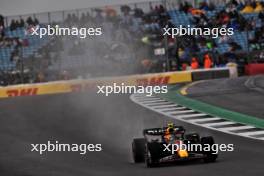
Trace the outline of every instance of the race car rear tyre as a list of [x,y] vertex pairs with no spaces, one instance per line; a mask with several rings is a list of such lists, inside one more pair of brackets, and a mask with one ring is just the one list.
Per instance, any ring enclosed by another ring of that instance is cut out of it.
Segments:
[[148,153],[146,153],[145,160],[146,166],[149,168],[157,167],[158,166],[158,162],[154,161],[152,157],[148,155],[150,154]]
[[218,156],[218,154],[214,154],[215,151],[212,150],[212,147],[215,143],[213,137],[209,136],[210,137],[202,137],[201,139],[201,143],[203,147],[204,149],[204,147],[209,145],[211,148],[211,150],[209,151],[205,151],[204,154],[205,155],[204,162],[207,163],[211,162],[215,162]]
[[132,143],[132,149],[134,162],[137,163],[144,162],[145,152],[145,139],[143,138],[137,138],[139,139],[134,139]]
[[149,148],[149,142],[146,146],[145,153],[145,163],[148,168],[157,167],[158,165],[158,161],[157,160],[153,158],[153,156],[150,151]]
[[146,166],[149,168],[157,167],[158,165],[159,164],[150,160],[152,159],[148,158],[146,160]]

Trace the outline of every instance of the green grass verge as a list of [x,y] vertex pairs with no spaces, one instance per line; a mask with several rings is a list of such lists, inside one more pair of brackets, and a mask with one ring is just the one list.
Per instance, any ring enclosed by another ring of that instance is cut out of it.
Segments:
[[175,86],[171,86],[170,88],[169,86],[169,92],[166,94],[161,95],[161,96],[169,101],[171,101],[181,105],[192,109],[201,112],[203,112],[210,115],[219,117],[237,122],[258,127],[259,128],[264,128],[264,120],[259,118],[236,112],[225,109],[212,105],[203,102],[184,96],[180,94],[180,90],[179,88]]

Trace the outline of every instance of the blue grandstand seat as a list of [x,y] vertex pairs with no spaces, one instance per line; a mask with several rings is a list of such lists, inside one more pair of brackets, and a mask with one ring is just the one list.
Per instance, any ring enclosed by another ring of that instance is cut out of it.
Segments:
[[[173,24],[177,27],[180,25],[186,26],[189,25],[193,26],[192,21],[192,16],[189,14],[185,14],[184,12],[177,10],[172,10],[168,12],[171,17]],[[254,31],[249,31],[249,33],[247,34],[247,32],[243,32],[235,31],[234,35],[232,37],[233,41],[234,41],[242,47],[242,50],[247,50],[249,43],[248,45],[247,35],[252,35],[254,35]],[[256,19],[256,23],[257,27],[261,26],[261,21],[258,17],[258,13],[251,13],[247,14],[243,14],[244,17],[249,20],[250,19]],[[206,11],[206,13],[207,17],[211,18],[217,14],[217,12],[218,12],[224,9],[224,6],[217,6],[215,10],[211,11]],[[222,53],[226,52],[229,48],[229,45],[226,43],[222,43],[224,44],[218,44],[217,48],[218,52]],[[209,50],[205,47],[200,47],[201,52],[205,52]]]
[[[40,48],[44,46],[48,41],[48,37],[45,37],[41,39],[37,36],[26,35],[25,30],[24,28],[18,28],[15,30],[11,31],[9,27],[5,29],[5,32],[6,36],[11,38],[18,37],[21,39],[27,39],[29,43],[29,46],[23,48],[23,57],[28,57],[31,55]],[[7,68],[12,69],[10,68],[15,68],[15,64],[14,63],[10,61],[11,53],[13,52],[14,48],[14,46],[10,47],[0,48],[0,62],[2,62],[6,63],[5,65],[1,65],[0,69],[5,68]]]

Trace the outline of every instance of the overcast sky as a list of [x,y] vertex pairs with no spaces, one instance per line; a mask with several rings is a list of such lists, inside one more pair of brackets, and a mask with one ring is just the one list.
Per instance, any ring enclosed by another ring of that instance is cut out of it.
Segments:
[[34,13],[62,10],[70,9],[83,8],[97,6],[103,6],[109,4],[121,4],[131,2],[141,2],[150,1],[148,0],[0,0],[0,14],[2,14],[5,16],[16,15]]

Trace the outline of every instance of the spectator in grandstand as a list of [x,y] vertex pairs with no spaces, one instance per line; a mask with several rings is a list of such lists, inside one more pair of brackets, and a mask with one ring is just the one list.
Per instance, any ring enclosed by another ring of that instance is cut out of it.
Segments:
[[179,10],[184,12],[187,13],[188,13],[190,8],[192,8],[192,5],[186,1],[182,3],[181,1],[180,5]]
[[103,23],[104,19],[103,15],[102,14],[102,10],[100,9],[95,9],[96,14],[94,18],[94,22],[97,24],[101,24],[100,25]]
[[198,9],[194,8],[190,8],[189,11],[194,17],[202,17],[200,16],[205,15],[205,11],[203,10]]
[[241,13],[255,13],[253,12],[257,13],[263,10],[263,3],[253,0],[255,1],[251,1],[250,3],[250,1],[246,3],[244,7],[241,11]]
[[235,52],[241,50],[242,48],[239,44],[234,41],[233,41],[229,43],[230,49],[231,52]]
[[143,10],[139,8],[135,8],[134,11],[134,16],[137,18],[142,18],[144,14]]
[[198,59],[195,57],[193,57],[191,63],[191,69],[194,69],[192,70],[197,69],[199,68],[199,66]]
[[124,16],[125,15],[126,16],[127,14],[128,16],[131,10],[131,8],[129,6],[125,5],[124,5],[120,7],[120,9]]
[[85,21],[86,19],[86,24],[90,23],[94,23],[93,18],[89,12],[86,12]]
[[2,37],[0,39],[0,48],[5,47],[5,40],[4,39],[6,38]]
[[264,27],[260,27],[262,28],[257,28],[254,33],[254,35],[250,36],[249,40],[250,48],[253,50],[259,50],[264,48]]
[[156,5],[153,9],[152,5],[151,8],[152,12],[151,13],[157,14],[161,14],[165,13],[166,10],[165,9],[163,6],[164,5]]
[[195,13],[193,14],[194,24],[198,27],[206,27],[208,24],[209,20],[204,13]]
[[253,5],[249,2],[247,2],[245,6],[241,11],[241,13],[253,13],[254,11],[254,7],[251,6]]
[[151,32],[149,33],[153,32],[156,32],[160,30],[160,26],[156,18],[156,20],[151,20],[150,18],[146,20],[145,23],[144,28],[145,30]]
[[259,59],[261,63],[264,63],[264,52],[261,52],[259,55]]
[[189,63],[190,59],[190,58],[189,54],[191,53],[186,52],[186,48],[185,51],[183,48],[179,48],[178,52],[178,56],[181,62],[184,63]]
[[237,18],[238,16],[238,11],[236,6],[232,4],[228,4],[230,5],[227,5],[225,11],[227,12],[231,19]]
[[244,31],[246,29],[248,25],[248,21],[241,15],[239,15],[237,19],[238,21],[240,31]]
[[259,14],[258,16],[261,20],[263,24],[264,22],[264,10],[262,10]]
[[72,18],[70,13],[69,13],[66,18],[64,22],[66,24],[64,25],[70,26],[71,22],[72,22]]
[[17,63],[19,60],[19,51],[20,50],[16,49],[11,53],[10,60],[12,62],[13,62]]
[[129,14],[131,13],[128,13],[131,11],[129,9],[131,8],[126,8],[122,7],[122,10],[123,14],[121,18],[121,23],[123,26],[127,26],[126,27],[131,25],[133,16]]
[[241,28],[240,27],[238,23],[237,20],[233,19],[230,19],[232,20],[228,23],[227,28],[231,28],[235,31],[237,31]]
[[28,26],[33,25],[34,27],[34,22],[31,16],[29,16],[26,21]]
[[70,75],[68,71],[65,70],[61,72],[59,76],[61,77],[58,79],[63,80],[70,80],[71,79]]
[[17,27],[14,19],[12,19],[10,25],[10,30],[12,31],[16,29]]
[[221,36],[220,36],[218,41],[220,45],[221,44],[230,43],[232,40],[231,36],[225,35]]
[[16,38],[4,37],[6,36],[0,38],[0,47],[7,47],[16,46],[19,40],[19,38],[15,37]]
[[230,17],[226,11],[221,11],[217,16],[217,23],[220,25],[225,25],[229,23],[230,21]]
[[216,44],[214,40],[207,40],[206,42],[206,46],[208,50],[209,51],[213,51],[216,46]]
[[3,25],[2,27],[0,24],[0,39],[2,39],[5,35],[5,30],[3,29],[5,29]]
[[37,18],[35,16],[33,23],[34,27],[35,26],[39,25],[39,22]]
[[187,70],[187,69],[189,66],[189,64],[185,62],[184,61],[181,65],[181,70],[183,71]]
[[142,71],[143,73],[147,73],[151,72],[151,68],[153,67],[153,62],[149,59],[143,59],[141,62],[142,67]]
[[204,55],[204,68],[207,69],[211,68],[213,65],[213,61],[209,54],[208,53]]
[[22,39],[22,43],[23,47],[28,47],[29,45],[29,41],[26,37],[25,39]]
[[212,11],[216,8],[215,7],[214,3],[210,1],[209,4],[207,1],[203,1],[199,3],[199,9],[206,11]]
[[14,61],[15,63],[19,62],[20,58],[20,50],[23,45],[23,43],[21,39],[17,38],[15,38],[13,43],[14,45],[14,50],[11,52],[10,61]]
[[37,75],[36,80],[33,82],[37,83],[46,82],[47,81],[45,77],[45,74],[44,73],[40,71]]
[[19,27],[23,27],[21,28],[25,27],[25,22],[23,18],[20,18]]
[[4,29],[5,25],[4,19],[3,15],[0,14],[0,28],[2,26]]
[[255,13],[259,13],[259,12],[263,11],[263,6],[261,2],[256,2],[256,6],[254,10]]
[[219,67],[225,66],[228,62],[228,59],[227,61],[226,57],[223,56],[218,54],[216,58],[215,56],[215,64]]
[[79,21],[80,24],[87,24],[88,22],[87,18],[84,12],[83,14],[82,12],[81,17]]

